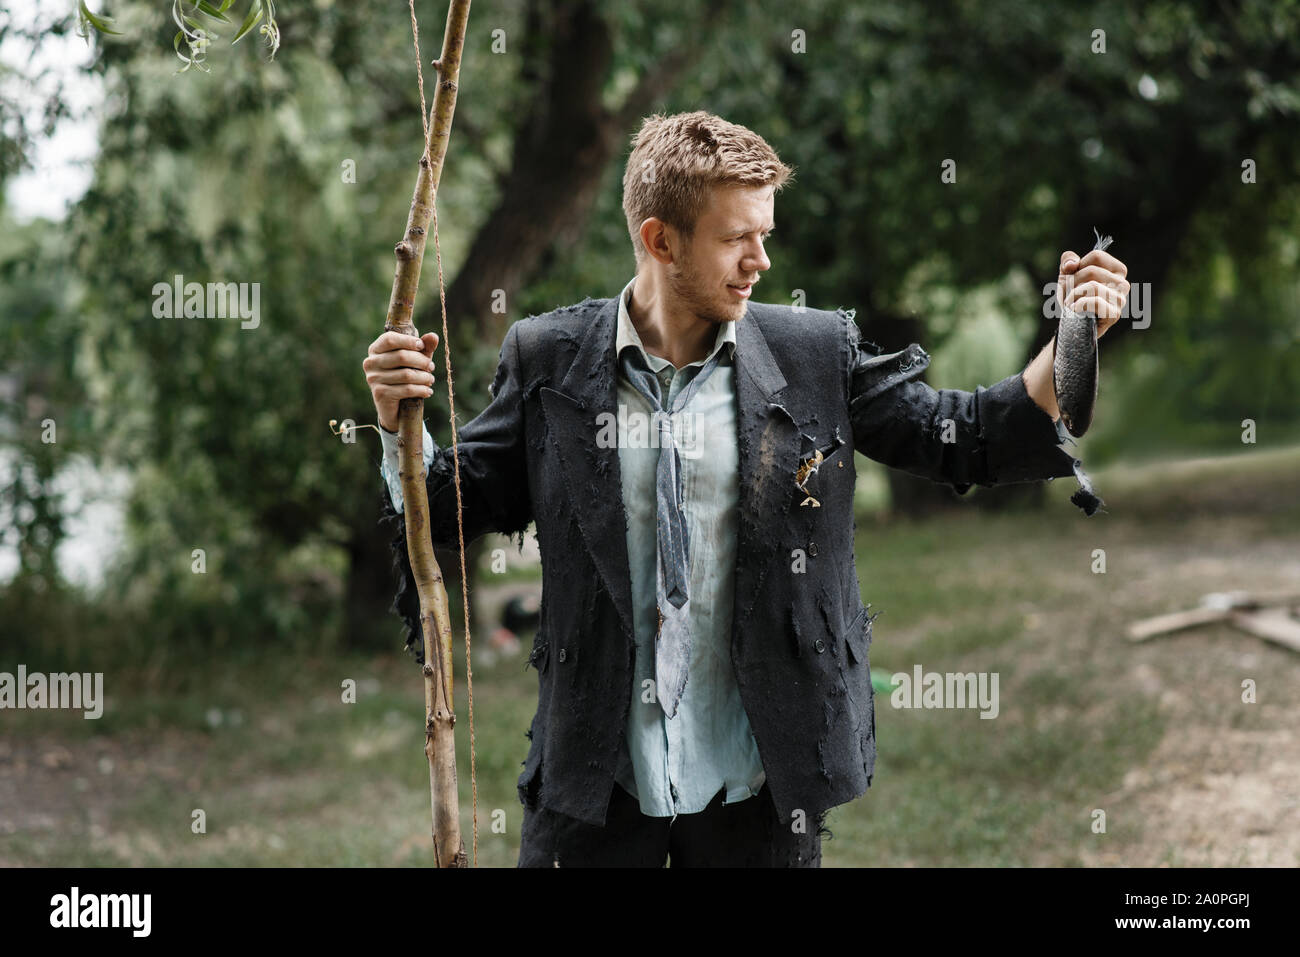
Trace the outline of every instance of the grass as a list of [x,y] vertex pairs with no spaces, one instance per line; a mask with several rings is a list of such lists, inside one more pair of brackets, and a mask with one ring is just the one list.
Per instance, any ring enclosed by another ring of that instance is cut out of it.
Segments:
[[[985,514],[968,509],[926,523],[858,521],[858,567],[864,598],[878,612],[870,661],[877,671],[997,672],[1000,715],[983,721],[975,710],[903,710],[877,696],[878,756],[874,784],[865,796],[832,812],[826,866],[1186,864],[1216,852],[1225,863],[1251,861],[1242,849],[1195,836],[1194,820],[1161,825],[1158,810],[1208,769],[1249,777],[1272,760],[1264,742],[1294,726],[1300,689],[1294,655],[1222,628],[1134,646],[1121,633],[1131,619],[1193,605],[1204,591],[1283,585],[1300,533],[1300,449],[1165,466],[1115,467],[1092,475],[1110,511],[1087,520],[1069,503],[1065,480],[1052,484],[1045,512]],[[428,771],[423,754],[421,678],[407,657],[290,657],[266,642],[240,656],[194,662],[188,673],[137,686],[129,671],[105,673],[106,715],[95,722],[70,713],[5,711],[0,728],[0,865],[428,865]],[[475,671],[480,866],[514,866],[522,813],[515,790],[537,688],[522,656]],[[457,683],[463,824],[470,841],[469,730],[462,660]],[[1243,673],[1261,680],[1261,705],[1242,707],[1238,687]],[[1259,811],[1265,832],[1293,810],[1265,807]],[[344,703],[342,684],[355,680],[356,703]],[[1239,742],[1229,753],[1211,743],[1226,735]],[[1106,574],[1093,573],[1098,548],[1105,552]],[[1093,832],[1098,810],[1106,813],[1106,832]],[[202,810],[207,830],[194,833],[195,812]]]

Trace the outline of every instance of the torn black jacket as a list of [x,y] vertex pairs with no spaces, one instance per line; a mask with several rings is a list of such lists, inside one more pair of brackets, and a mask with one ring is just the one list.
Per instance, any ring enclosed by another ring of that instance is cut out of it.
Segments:
[[[740,494],[731,653],[736,677],[776,806],[782,815],[815,815],[863,794],[872,780],[876,752],[874,708],[868,661],[873,621],[862,601],[854,558],[854,451],[964,492],[970,488],[1070,476],[1076,464],[1052,419],[1028,397],[1020,372],[974,392],[935,389],[917,379],[930,360],[919,344],[889,355],[861,340],[852,314],[752,303],[737,325],[736,375]],[[603,826],[632,697],[634,650],[630,578],[617,448],[601,448],[596,441],[598,413],[616,411],[616,297],[585,302],[515,323],[505,337],[488,407],[458,432],[466,542],[488,532],[519,533],[535,521],[543,568],[543,601],[530,661],[538,671],[539,698],[518,790],[521,801]],[[427,476],[432,537],[438,547],[456,547],[457,525],[451,449],[438,449]],[[394,550],[400,579],[395,608],[408,624],[408,646],[420,657],[418,602],[407,556],[403,519],[383,490],[385,519],[395,524]],[[801,491],[795,485],[797,467],[820,449],[826,458]],[[810,494],[822,507],[800,507]]]

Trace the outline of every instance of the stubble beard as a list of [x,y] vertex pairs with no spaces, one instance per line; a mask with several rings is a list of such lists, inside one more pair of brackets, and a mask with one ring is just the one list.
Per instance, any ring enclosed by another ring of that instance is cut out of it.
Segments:
[[745,315],[746,301],[742,300],[733,303],[711,298],[701,282],[699,275],[688,262],[680,266],[675,263],[670,266],[668,273],[669,286],[674,296],[682,305],[700,318],[715,324],[738,321]]

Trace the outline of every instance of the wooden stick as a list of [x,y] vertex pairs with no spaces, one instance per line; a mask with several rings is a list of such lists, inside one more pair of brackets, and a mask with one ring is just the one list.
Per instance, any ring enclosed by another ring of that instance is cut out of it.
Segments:
[[[433,551],[423,456],[423,399],[410,398],[401,400],[398,419],[399,473],[404,504],[407,547],[419,598],[424,647],[426,754],[429,761],[435,862],[437,867],[467,867],[468,862],[460,829],[456,762],[455,757],[451,622],[444,580]],[[450,0],[441,58],[436,64],[439,79],[427,128],[427,137],[404,237],[395,247],[396,269],[385,329],[419,337],[412,318],[427,236],[450,133],[458,89],[458,78],[471,0]]]

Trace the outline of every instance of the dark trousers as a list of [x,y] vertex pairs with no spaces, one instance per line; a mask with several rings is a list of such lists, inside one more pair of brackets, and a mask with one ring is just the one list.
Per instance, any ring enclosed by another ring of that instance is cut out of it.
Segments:
[[724,788],[702,812],[659,818],[642,815],[638,801],[616,783],[603,828],[542,808],[524,810],[519,867],[663,867],[668,860],[673,867],[821,867],[820,822],[809,819],[797,831],[791,822],[780,820],[766,783],[757,795],[731,805],[723,805]]

